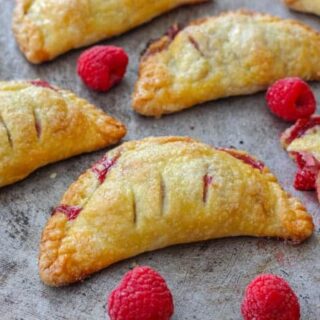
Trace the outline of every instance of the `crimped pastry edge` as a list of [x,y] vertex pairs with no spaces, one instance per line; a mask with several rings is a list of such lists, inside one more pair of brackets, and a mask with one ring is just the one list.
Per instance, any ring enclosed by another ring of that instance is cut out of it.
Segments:
[[[159,118],[163,115],[173,113],[178,111],[164,111],[156,109],[150,109],[140,97],[136,97],[137,88],[142,78],[142,73],[146,65],[153,60],[155,56],[163,51],[168,49],[171,43],[174,39],[170,39],[166,32],[164,35],[157,39],[149,41],[146,48],[142,51],[138,71],[138,75],[132,95],[132,109],[138,113],[144,116]],[[193,20],[192,20],[181,28],[179,32],[190,26],[199,25],[205,23],[209,20],[216,20],[222,17],[227,16],[239,15],[261,17],[273,21],[286,21],[316,35],[320,38],[320,33],[310,26],[309,26],[304,23],[294,19],[288,19],[275,16],[269,14],[248,9],[244,8],[232,11],[226,11],[214,16],[209,16]],[[318,77],[312,80],[320,80],[320,72]],[[182,109],[191,108],[189,106]]]
[[[104,115],[105,119],[108,119],[109,124],[113,126],[118,130],[118,134],[113,137],[109,137],[110,144],[115,144],[124,137],[127,133],[127,129],[125,125],[120,121],[113,116],[112,116],[101,108],[92,103],[86,99],[82,98],[72,91],[68,89],[61,88],[61,87],[54,84],[50,83],[50,86],[58,92],[62,92],[67,95],[73,99],[82,107],[90,110],[94,110]],[[0,92],[2,89],[2,87],[9,87],[12,85],[16,86],[17,85],[25,85],[25,87],[33,86],[32,81],[43,81],[37,77],[36,79],[18,80],[0,81]]]
[[[49,219],[46,226],[42,232],[39,256],[39,272],[41,280],[47,285],[56,287],[70,284],[84,279],[91,276],[93,272],[90,270],[75,274],[71,273],[68,269],[66,263],[68,259],[68,255],[58,255],[58,250],[62,240],[67,232],[67,226],[68,220],[64,214],[57,214]],[[300,201],[284,191],[283,198],[288,194],[290,207],[293,214],[284,216],[282,220],[284,228],[289,236],[282,238],[298,245],[313,234],[314,226],[312,218]],[[133,150],[138,146],[144,143],[167,143],[179,141],[190,143],[199,143],[211,147],[208,145],[188,137],[169,136],[167,137],[150,137],[140,140],[126,142],[113,150],[120,150],[127,147],[129,150]],[[83,179],[87,179],[90,174],[90,168],[71,185],[64,196],[70,191],[77,192],[78,185]],[[263,172],[271,183],[278,183],[277,179],[270,171],[267,167],[264,167]],[[52,250],[53,247],[56,247],[56,255],[54,256],[45,254],[47,249]],[[247,155],[256,160],[258,160],[245,151],[231,149],[236,152],[242,155]],[[100,270],[109,267],[104,265]]]
[[32,4],[35,0],[16,0],[16,5],[14,9],[13,16],[13,21],[12,28],[21,52],[23,52],[29,62],[36,64],[38,64],[44,61],[49,60],[53,58],[44,48],[44,41],[43,36],[40,30],[33,21],[29,19],[26,15],[27,10]]
[[[109,129],[107,134],[104,130],[106,128],[102,126],[98,127],[97,125],[97,131],[99,128],[100,134],[103,138],[104,142],[94,146],[89,150],[81,152],[81,154],[89,153],[115,144],[119,142],[126,134],[127,130],[124,124],[100,108],[85,99],[80,97],[76,94],[70,90],[59,87],[50,83],[50,87],[54,90],[68,97],[81,108],[85,110],[89,111],[90,116],[98,113],[104,116],[104,122],[107,124]],[[32,81],[42,81],[39,79],[33,79],[31,80],[22,80],[0,81],[0,92],[8,90],[9,91],[19,90],[27,88],[33,86]],[[21,177],[13,179],[9,182],[3,185],[0,185],[0,188],[20,181],[25,179],[34,172],[39,169],[49,164],[59,162],[76,156],[80,154],[80,152],[69,157],[65,157],[44,163],[33,170],[27,174],[23,174]],[[109,128],[112,127],[112,130]]]
[[[294,19],[280,18],[282,17],[272,15],[267,13],[259,12],[252,10],[243,8],[238,10],[230,11],[224,11],[217,15],[204,17],[192,20],[187,24],[181,26],[179,32],[190,26],[199,25],[205,23],[209,20],[215,20],[222,17],[232,15],[254,16],[256,17],[260,16],[273,21],[287,21],[293,24],[301,27],[310,32],[310,31],[319,36],[320,36],[320,32],[318,32],[310,26],[309,26],[302,22]],[[168,46],[175,38],[171,39],[167,34],[172,26],[171,26],[164,35],[156,39],[149,41],[146,46],[141,55],[141,62],[147,59],[151,56],[166,49]],[[296,1],[294,0],[286,0],[289,1]],[[173,26],[178,25],[174,24]]]
[[[35,0],[16,0],[16,5],[13,12],[13,18],[12,29],[17,41],[19,47],[22,53],[24,54],[28,61],[34,64],[40,64],[47,61],[50,61],[63,54],[71,50],[89,45],[94,43],[87,43],[82,45],[76,46],[64,52],[60,53],[52,54],[46,50],[44,44],[45,40],[43,35],[39,27],[30,19],[26,15],[26,13],[34,1]],[[192,2],[180,5],[175,8],[186,6],[204,3],[212,1],[213,0],[193,0]],[[142,25],[147,23],[157,17],[156,15],[155,17],[144,22]],[[129,29],[130,30],[135,28],[140,25]],[[100,39],[107,39],[108,37]],[[114,35],[115,38],[118,35]]]

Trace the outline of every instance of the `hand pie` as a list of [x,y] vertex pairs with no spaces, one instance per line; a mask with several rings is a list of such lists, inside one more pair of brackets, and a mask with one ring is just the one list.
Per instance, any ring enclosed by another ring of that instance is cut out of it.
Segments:
[[300,242],[309,237],[313,230],[312,218],[298,200],[289,196],[279,185],[276,179],[263,164],[244,152],[226,149],[216,149],[188,138],[178,137],[159,137],[126,143],[108,153],[72,185],[63,197],[60,205],[55,209],[42,234],[39,262],[40,276],[46,284],[56,286],[63,285],[77,281],[116,262],[142,253],[176,244],[192,242],[209,239],[233,236],[277,237]]
[[289,7],[294,10],[310,13],[317,14],[315,15],[320,15],[320,1],[318,0],[284,0],[285,4]]
[[157,0],[153,1],[147,0],[79,0],[67,1],[45,0],[17,0],[17,4],[14,12],[13,27],[14,32],[20,47],[22,51],[30,62],[39,63],[52,59],[61,54],[73,49],[88,45],[113,36],[118,35],[146,22],[159,15],[174,8],[182,5],[200,3],[209,0]]
[[295,187],[301,190],[313,190],[317,189],[319,201],[320,201],[320,116],[316,115],[308,119],[301,119],[296,122],[297,123],[285,131],[281,138],[282,144],[289,154],[296,162],[298,167],[298,171],[295,180]]
[[307,80],[313,80],[320,79],[320,35],[308,27],[296,21],[290,20],[285,20],[267,15],[243,11],[226,13],[220,16],[195,21],[188,26],[180,30],[177,26],[172,28],[165,36],[151,44],[142,57],[139,72],[139,76],[133,96],[133,108],[139,113],[149,116],[159,116],[163,114],[176,112],[203,102],[230,96],[251,94],[264,89],[278,79],[288,76],[298,76]]
[[126,134],[126,128],[120,123],[84,100],[79,98],[71,92],[54,87],[43,81],[35,80],[36,81],[10,82],[0,82],[0,187],[13,183],[26,177],[36,169],[50,163],[58,161],[78,154],[95,150],[117,142]]

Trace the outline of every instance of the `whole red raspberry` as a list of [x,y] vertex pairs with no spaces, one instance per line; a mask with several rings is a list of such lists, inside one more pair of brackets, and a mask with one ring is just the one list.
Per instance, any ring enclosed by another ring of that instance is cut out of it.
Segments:
[[120,82],[124,76],[128,63],[128,56],[125,51],[121,48],[113,46],[94,46],[81,54],[78,60],[77,69],[78,74],[86,85],[90,88],[97,91],[108,91],[112,87]]
[[285,280],[277,276],[269,274],[265,274],[257,277],[247,286],[244,299],[242,303],[241,310],[244,320],[300,320],[300,308],[298,298]]
[[165,280],[155,271],[149,267],[145,266],[137,267],[125,275],[118,287],[113,290],[108,299],[108,313],[111,320],[169,320],[173,314],[174,307],[173,303],[173,299],[170,291],[166,284]]
[[278,116],[284,120],[289,121],[294,121],[300,118],[308,117],[314,113],[316,109],[316,100],[314,95],[311,89],[308,84],[299,78],[292,77],[283,79],[276,82],[268,89],[266,96],[267,103],[271,111]]

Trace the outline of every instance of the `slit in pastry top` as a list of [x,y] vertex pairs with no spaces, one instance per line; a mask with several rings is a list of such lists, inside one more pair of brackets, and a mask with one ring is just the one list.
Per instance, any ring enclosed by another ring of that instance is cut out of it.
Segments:
[[0,82],[0,187],[16,182],[26,177],[36,169],[50,163],[58,161],[79,154],[96,150],[118,142],[127,133],[123,125],[93,105],[70,92],[51,85],[44,81],[35,80],[33,81],[22,81]]
[[21,50],[29,61],[33,63],[39,63],[50,60],[72,49],[90,45],[94,43],[123,33],[156,17],[157,16],[182,5],[196,4],[211,0],[105,0],[81,0],[67,1],[45,0],[17,0],[13,18],[13,30]]
[[45,227],[41,238],[39,265],[41,278],[48,285],[58,286],[78,281],[116,262],[142,253],[176,244],[232,236],[276,237],[300,242],[312,235],[313,227],[312,218],[298,200],[290,196],[281,188],[276,179],[266,167],[245,152],[227,149],[219,150],[189,138],[181,137],[158,137],[125,143],[106,154],[104,158],[116,159],[101,182],[95,171],[95,165],[84,173],[67,191]]
[[297,76],[306,80],[318,80],[320,76],[320,34],[298,21],[282,19],[263,14],[245,11],[237,11],[194,21],[179,30],[175,25],[174,32],[169,32],[163,37],[149,45],[141,59],[139,69],[139,76],[134,89],[132,105],[135,111],[143,115],[158,117],[162,115],[179,111],[204,102],[230,96],[251,94],[265,89],[276,80],[289,76]]

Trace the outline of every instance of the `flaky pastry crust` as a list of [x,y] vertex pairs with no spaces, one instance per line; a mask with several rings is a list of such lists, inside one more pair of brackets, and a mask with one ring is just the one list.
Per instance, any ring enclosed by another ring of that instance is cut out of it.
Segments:
[[164,114],[176,112],[203,102],[230,96],[251,94],[264,89],[278,79],[288,76],[298,76],[306,80],[320,80],[320,34],[303,24],[293,20],[285,20],[267,15],[241,10],[195,21],[179,31],[176,27],[170,30],[167,35],[151,44],[142,57],[139,69],[139,77],[135,86],[132,103],[134,110],[143,115],[159,117]]
[[125,126],[85,100],[79,98],[71,92],[51,85],[43,81],[36,80],[34,81],[22,81],[0,82],[0,187],[13,183],[22,179],[38,168],[50,163],[55,162],[82,153],[96,150],[118,142],[126,133]]
[[82,175],[69,189],[63,197],[60,206],[55,209],[43,231],[40,248],[39,265],[41,279],[47,284],[53,286],[65,285],[82,279],[116,262],[141,253],[177,244],[224,237],[236,236],[276,237],[301,242],[313,233],[313,220],[300,202],[286,193],[279,185],[276,179],[264,165],[244,152],[226,149],[216,149],[189,138],[179,137],[159,137],[124,143],[119,147],[107,153],[105,157]]
[[294,10],[300,11],[303,12],[312,13],[318,15],[320,15],[320,1],[318,0],[284,0],[284,3],[289,7]]
[[16,6],[14,11],[13,28],[15,35],[21,50],[29,61],[35,63],[39,63],[53,59],[57,56],[72,49],[82,47],[113,36],[118,35],[146,22],[159,15],[176,7],[183,5],[201,3],[209,0],[158,0],[154,1],[146,0],[70,0],[66,1],[48,0],[16,0]]

